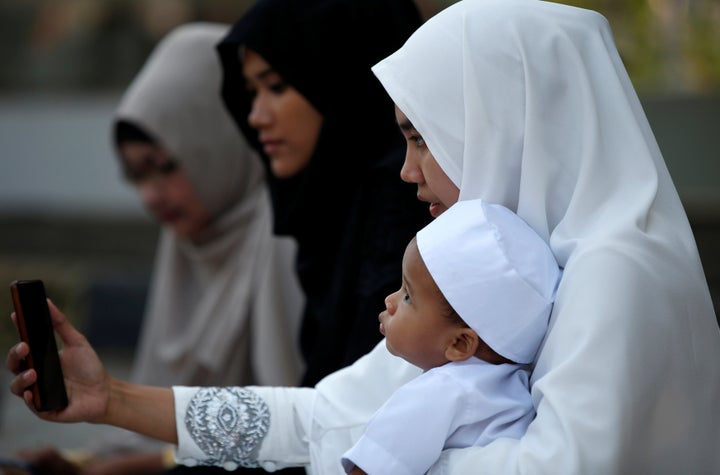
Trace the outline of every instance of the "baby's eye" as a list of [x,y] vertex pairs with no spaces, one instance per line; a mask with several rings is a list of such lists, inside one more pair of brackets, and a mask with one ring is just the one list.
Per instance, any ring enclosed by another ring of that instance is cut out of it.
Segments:
[[406,291],[403,296],[403,302],[408,302],[410,301],[410,297],[408,293]]

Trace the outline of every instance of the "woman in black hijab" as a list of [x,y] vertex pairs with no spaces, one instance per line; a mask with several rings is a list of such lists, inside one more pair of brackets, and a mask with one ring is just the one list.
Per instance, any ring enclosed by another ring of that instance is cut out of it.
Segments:
[[[416,200],[415,189],[399,180],[405,145],[394,121],[393,105],[369,69],[372,65],[400,47],[422,21],[412,0],[261,0],[237,22],[218,47],[224,70],[223,100],[247,139],[257,148],[267,166],[274,213],[275,234],[293,236],[298,242],[297,271],[307,299],[300,342],[307,369],[301,385],[311,386],[326,375],[357,360],[381,339],[377,317],[386,296],[396,288],[405,243],[430,219],[426,206]],[[304,157],[302,151],[288,161],[291,134],[304,131],[310,129],[300,137],[310,144]],[[291,116],[284,104],[293,93],[308,111],[302,119]]]

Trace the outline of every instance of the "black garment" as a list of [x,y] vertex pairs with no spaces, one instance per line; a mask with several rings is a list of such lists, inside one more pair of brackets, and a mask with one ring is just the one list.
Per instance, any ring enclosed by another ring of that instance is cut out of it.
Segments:
[[[308,368],[301,384],[311,386],[326,375],[349,364],[368,351],[382,338],[378,330],[378,313],[384,309],[384,298],[401,286],[401,259],[408,241],[430,220],[426,205],[417,201],[415,186],[403,183],[399,176],[405,145],[394,119],[393,104],[369,68],[399,48],[422,21],[412,0],[260,0],[241,18],[218,47],[224,70],[223,100],[250,143],[258,149],[267,167],[274,212],[274,232],[295,237],[298,243],[297,271],[307,299],[300,344]],[[323,116],[323,128],[309,165],[293,178],[279,179],[272,176],[255,131],[246,123],[252,99],[243,86],[240,45],[259,53],[289,84],[299,91]]]

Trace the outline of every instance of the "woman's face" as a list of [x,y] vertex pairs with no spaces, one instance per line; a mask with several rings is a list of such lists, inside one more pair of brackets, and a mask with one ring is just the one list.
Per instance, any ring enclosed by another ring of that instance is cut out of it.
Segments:
[[210,221],[210,216],[184,171],[169,155],[163,147],[143,142],[126,142],[121,145],[119,150],[124,171],[127,178],[137,188],[144,206],[159,221],[164,225],[170,226],[177,235],[194,240],[199,237]]
[[407,142],[407,149],[404,164],[401,171],[401,178],[408,183],[414,183],[418,185],[417,196],[419,200],[430,203],[429,210],[432,217],[437,217],[459,200],[459,189],[442,170],[426,145],[423,139],[405,115],[399,108],[395,107],[396,120]]
[[286,178],[296,175],[308,165],[316,146],[324,118],[299,92],[287,83],[283,79],[261,56],[246,48],[243,53],[243,72],[248,90],[253,96],[248,122],[250,126],[257,130],[265,154],[269,157],[272,171],[278,178]]

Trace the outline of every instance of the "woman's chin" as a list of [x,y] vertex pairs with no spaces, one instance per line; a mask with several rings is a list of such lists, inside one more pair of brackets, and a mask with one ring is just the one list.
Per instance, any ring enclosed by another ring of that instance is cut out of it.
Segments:
[[432,202],[429,207],[429,211],[430,215],[434,218],[436,218],[446,211],[448,209],[442,203],[436,202]]

